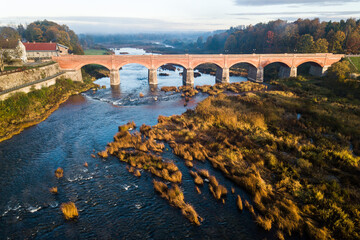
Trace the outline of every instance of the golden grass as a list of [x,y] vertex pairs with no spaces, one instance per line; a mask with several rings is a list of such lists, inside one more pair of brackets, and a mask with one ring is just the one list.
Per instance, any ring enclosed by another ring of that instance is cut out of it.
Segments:
[[199,187],[197,186],[195,186],[195,189],[198,194],[201,194],[201,191]]
[[67,203],[63,203],[60,208],[64,215],[65,219],[70,220],[78,217],[79,216],[78,211],[74,203],[73,202],[69,202]]
[[188,220],[196,225],[200,225],[200,221],[199,220],[200,218],[197,213],[194,209],[190,204],[185,203],[184,198],[183,192],[181,190],[178,185],[174,184],[171,189],[164,183],[160,181],[153,180],[154,187],[155,191],[159,193],[161,197],[165,199],[173,206],[181,209],[183,214]]
[[63,170],[60,166],[59,169],[58,167],[55,171],[55,176],[58,178],[62,178],[63,176],[64,171]]
[[179,92],[179,89],[177,87],[173,86],[165,86],[161,88],[161,91],[168,92],[172,91],[177,92]]
[[243,206],[241,198],[238,194],[237,196],[236,203],[239,210],[242,211],[243,210]]
[[191,176],[195,179],[194,180],[195,184],[199,185],[203,185],[204,183],[203,179],[195,172],[194,171],[190,171]]
[[58,188],[57,187],[53,187],[48,190],[53,194],[58,194]]
[[199,170],[198,169],[198,173],[201,177],[209,179],[210,175],[208,171],[209,170],[203,169]]

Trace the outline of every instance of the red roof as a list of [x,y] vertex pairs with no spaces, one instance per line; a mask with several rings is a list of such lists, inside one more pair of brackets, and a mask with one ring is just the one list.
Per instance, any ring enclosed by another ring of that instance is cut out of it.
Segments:
[[26,49],[26,51],[56,51],[57,49],[57,43],[44,43],[30,42],[26,42],[24,43],[23,43]]

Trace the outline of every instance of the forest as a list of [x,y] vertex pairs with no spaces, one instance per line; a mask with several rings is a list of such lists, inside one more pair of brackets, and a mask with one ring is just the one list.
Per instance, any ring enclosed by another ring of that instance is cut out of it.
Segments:
[[259,23],[255,25],[232,27],[226,31],[210,36],[205,40],[200,36],[196,42],[188,45],[187,48],[194,52],[213,53],[245,54],[254,53],[310,53],[317,52],[322,53],[327,52],[334,53],[359,54],[360,50],[360,18],[358,20],[351,18],[337,22],[335,21],[320,21],[318,17],[314,19],[299,19],[294,22],[290,22],[282,20],[271,21],[267,23]]

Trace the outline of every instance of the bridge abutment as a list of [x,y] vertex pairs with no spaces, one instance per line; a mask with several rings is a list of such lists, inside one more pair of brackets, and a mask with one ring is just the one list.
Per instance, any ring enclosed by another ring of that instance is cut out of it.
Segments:
[[261,67],[257,68],[251,65],[249,66],[248,75],[248,80],[258,82],[263,82],[264,78],[264,69]]
[[82,82],[83,80],[82,76],[81,69],[77,69],[79,70],[62,70],[65,72],[65,76],[66,78],[70,78],[71,80],[76,81]]
[[190,68],[184,68],[183,73],[183,85],[186,86],[193,86],[194,84],[194,70]]
[[118,69],[111,69],[110,72],[110,84],[114,86],[119,85],[120,85],[120,74]]
[[222,68],[218,67],[216,73],[216,83],[228,83],[230,82],[229,77],[229,68]]
[[148,81],[149,85],[156,85],[158,84],[157,75],[157,69],[148,69]]

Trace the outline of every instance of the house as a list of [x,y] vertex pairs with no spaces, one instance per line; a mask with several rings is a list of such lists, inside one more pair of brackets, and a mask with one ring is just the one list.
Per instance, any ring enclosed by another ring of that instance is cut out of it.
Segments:
[[48,42],[50,43],[30,42],[25,42],[24,45],[26,49],[27,58],[30,60],[49,60],[53,56],[67,55],[68,53],[69,48],[63,45],[56,43]]
[[0,39],[0,57],[1,55],[3,61],[7,64],[22,64],[27,62],[27,60],[26,49],[23,43],[19,40]]

